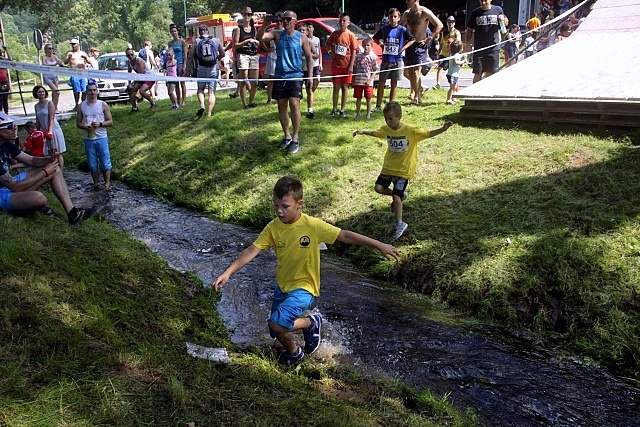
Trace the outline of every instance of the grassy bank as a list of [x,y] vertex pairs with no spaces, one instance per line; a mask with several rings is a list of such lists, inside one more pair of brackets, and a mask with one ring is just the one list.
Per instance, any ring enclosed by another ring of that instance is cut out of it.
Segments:
[[[421,143],[418,176],[410,183],[404,213],[409,230],[397,243],[403,255],[402,262],[394,266],[367,250],[341,247],[361,268],[443,301],[458,310],[507,325],[527,327],[542,335],[546,344],[571,349],[615,367],[637,371],[640,361],[640,322],[638,294],[640,287],[640,232],[638,225],[640,206],[640,154],[632,142],[638,140],[638,132],[622,133],[563,126],[507,124],[462,120],[456,107],[443,105],[444,92],[429,92],[422,107],[404,107],[403,121],[438,128],[446,118],[457,124],[444,134]],[[172,111],[165,100],[160,109],[131,115],[128,106],[113,107],[116,126],[110,130],[114,175],[136,187],[225,221],[260,227],[273,217],[270,196],[274,181],[283,174],[297,174],[305,184],[306,211],[342,227],[388,241],[393,228],[388,199],[372,191],[385,151],[384,141],[362,136],[352,138],[353,129],[377,129],[384,121],[378,113],[371,122],[328,118],[331,90],[318,90],[315,121],[303,118],[300,153],[287,157],[276,148],[282,136],[274,105],[264,106],[264,93],[258,95],[259,108],[241,111],[239,101],[220,95],[213,118],[195,120],[195,97],[184,110]],[[83,163],[80,132],[71,126],[65,130],[71,150],[67,158],[68,165]],[[354,100],[348,101],[352,117]]]
[[311,425],[322,426],[405,426],[474,425],[473,416],[454,411],[445,398],[416,392],[396,383],[368,382],[344,368],[321,367],[307,362],[294,369],[277,366],[270,352],[257,348],[235,357],[234,365],[218,365],[188,356],[185,341],[207,346],[230,346],[227,332],[214,310],[219,296],[209,291],[196,278],[173,271],[142,244],[111,228],[104,222],[90,220],[78,227],[70,227],[63,218],[44,217],[39,214],[26,218],[0,214],[0,227],[3,231],[0,247],[0,264],[3,268],[0,302],[0,426],[94,426],[109,425],[132,426],[152,425],[241,426]]

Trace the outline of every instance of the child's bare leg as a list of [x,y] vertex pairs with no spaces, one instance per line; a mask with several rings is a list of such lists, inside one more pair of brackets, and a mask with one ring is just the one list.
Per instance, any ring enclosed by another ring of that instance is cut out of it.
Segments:
[[398,80],[391,80],[390,87],[389,102],[394,101],[396,97],[397,81]]
[[367,114],[367,116],[370,116],[371,112],[371,98],[366,98]]
[[450,84],[450,86],[449,90],[447,94],[447,101],[453,101],[453,94],[455,90],[455,84]]
[[389,188],[384,188],[383,186],[376,184],[374,188],[375,191],[379,194],[391,196],[392,194],[392,190]]
[[396,217],[396,221],[398,222],[402,221],[403,211],[403,206],[401,197],[395,194],[392,195],[393,201],[394,212]]
[[356,98],[356,115],[359,116],[360,114],[361,107],[361,103],[362,99],[360,98]]
[[294,341],[292,333],[299,330],[303,330],[309,328],[311,325],[311,321],[306,317],[303,318],[297,318],[294,322],[293,328],[287,329],[277,323],[270,321],[268,322],[271,330],[277,333],[277,339],[289,354],[295,354],[299,346]]

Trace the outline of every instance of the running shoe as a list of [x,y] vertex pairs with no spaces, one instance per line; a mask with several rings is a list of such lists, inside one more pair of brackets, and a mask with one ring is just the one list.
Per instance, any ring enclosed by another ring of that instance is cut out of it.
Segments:
[[294,154],[298,152],[299,148],[299,142],[297,141],[291,141],[290,145],[288,150],[289,154]]
[[308,112],[307,114],[307,118],[310,119],[315,119],[315,115],[314,112]]
[[402,221],[401,222],[396,224],[396,227],[394,232],[391,237],[392,241],[401,237],[408,227],[408,224]]
[[284,149],[288,148],[292,141],[292,139],[290,138],[283,138],[283,139],[280,145],[280,149]]
[[336,110],[332,110],[331,114],[330,112],[330,117],[337,117],[339,114],[340,113]]
[[290,365],[296,363],[300,361],[304,358],[305,354],[299,346],[297,352],[293,354],[288,353],[286,350],[281,353],[278,360],[279,363],[285,365]]
[[318,348],[320,344],[321,338],[322,317],[318,314],[315,314],[308,317],[312,323],[308,329],[303,330],[303,334],[305,342],[304,352],[307,354],[313,354]]
[[74,207],[68,214],[68,220],[71,225],[80,225],[84,221],[90,217],[96,212],[97,208],[96,206],[93,206],[89,208],[81,208],[79,209]]

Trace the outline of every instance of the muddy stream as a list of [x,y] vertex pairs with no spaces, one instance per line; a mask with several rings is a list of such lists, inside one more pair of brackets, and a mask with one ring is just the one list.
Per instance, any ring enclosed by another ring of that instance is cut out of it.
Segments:
[[[537,349],[527,340],[504,336],[503,332],[444,323],[440,317],[429,314],[428,301],[386,284],[368,279],[347,268],[324,262],[322,266],[322,294],[315,308],[325,318],[323,345],[314,357],[354,366],[360,373],[377,378],[397,378],[417,388],[428,388],[440,395],[446,394],[460,408],[472,408],[483,426],[640,426],[640,389],[597,368],[570,357],[560,357]],[[207,286],[258,235],[255,231],[232,225],[219,223],[186,209],[176,207],[116,182],[109,194],[90,192],[88,173],[69,170],[65,172],[73,199],[80,206],[96,204],[111,224],[145,243],[175,269],[195,272]],[[264,319],[268,318],[276,257],[263,253],[234,276],[224,289],[219,309],[231,333],[232,341],[243,346],[271,344]]]

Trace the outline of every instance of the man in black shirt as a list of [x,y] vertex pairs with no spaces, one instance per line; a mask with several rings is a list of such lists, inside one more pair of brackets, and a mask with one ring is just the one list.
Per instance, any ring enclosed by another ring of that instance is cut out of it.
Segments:
[[500,41],[500,22],[504,20],[504,15],[501,7],[492,5],[490,0],[480,0],[480,7],[474,10],[470,15],[467,23],[466,42],[467,49],[471,48],[470,40],[473,33],[473,71],[474,75],[473,82],[474,83],[497,72],[499,67]]

